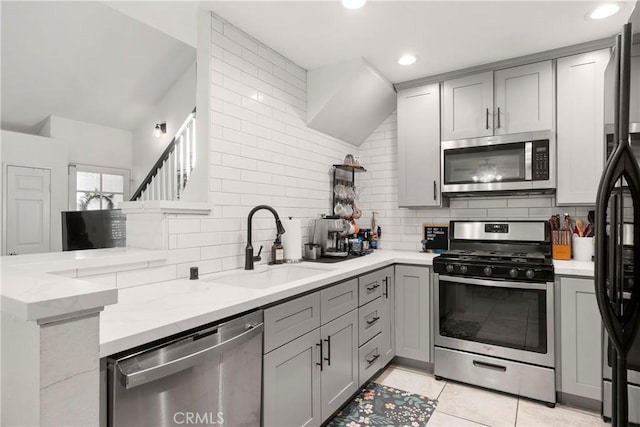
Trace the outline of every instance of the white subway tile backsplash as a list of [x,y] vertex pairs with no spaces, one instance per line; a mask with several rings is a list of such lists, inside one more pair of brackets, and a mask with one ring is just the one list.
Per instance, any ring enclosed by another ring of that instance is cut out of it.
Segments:
[[216,32],[221,33],[223,32],[224,25],[222,21],[214,16],[212,14],[211,19],[211,29]]
[[258,52],[259,56],[269,61],[274,65],[279,67],[286,70],[287,63],[290,62],[285,58],[268,47],[260,44],[258,46]]
[[[150,268],[120,272],[116,273],[117,288],[124,288],[148,284],[158,282],[176,279],[176,265],[169,265],[167,266]],[[199,234],[191,234],[185,236],[196,236]]]
[[299,66],[290,62],[289,61],[286,65],[286,71],[299,79],[299,81],[305,84],[300,88],[305,90],[306,86],[306,80],[307,74],[306,70]]
[[108,274],[115,274],[116,272],[123,271],[136,270],[143,269],[148,267],[148,262],[142,262],[138,263],[135,263],[124,265],[108,267],[86,268],[78,270],[77,278],[82,278],[88,276],[92,276]]
[[254,53],[258,53],[258,43],[257,41],[229,23],[225,22],[224,27],[223,34],[231,40]]
[[202,260],[194,262],[190,262],[177,265],[177,278],[185,278],[190,277],[190,267],[198,267],[199,275],[209,274],[221,271],[222,269],[222,263],[221,259],[214,259],[210,260]]
[[220,33],[216,31],[211,31],[211,40],[213,44],[221,47],[226,50],[231,52],[241,57],[242,51],[242,46],[232,39],[230,39],[226,34]]
[[200,232],[200,219],[173,219],[168,221],[169,227],[169,234],[188,233],[193,233]]

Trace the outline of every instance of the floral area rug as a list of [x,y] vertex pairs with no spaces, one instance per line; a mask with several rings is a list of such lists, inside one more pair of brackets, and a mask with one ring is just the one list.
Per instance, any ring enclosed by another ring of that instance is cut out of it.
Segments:
[[432,400],[426,397],[414,394],[372,382],[369,382],[356,397],[333,418],[328,422],[326,426],[335,427],[395,426],[419,427],[425,426],[436,408],[437,400]]

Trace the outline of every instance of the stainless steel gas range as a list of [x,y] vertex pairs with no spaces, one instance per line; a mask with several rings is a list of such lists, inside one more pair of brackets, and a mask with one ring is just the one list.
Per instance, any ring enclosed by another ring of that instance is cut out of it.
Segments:
[[434,259],[436,311],[435,355],[434,376],[446,378],[519,395],[546,402],[550,406],[555,406],[554,311],[554,271],[551,256],[550,229],[548,221],[496,221],[486,222],[452,221],[450,225],[450,250]]

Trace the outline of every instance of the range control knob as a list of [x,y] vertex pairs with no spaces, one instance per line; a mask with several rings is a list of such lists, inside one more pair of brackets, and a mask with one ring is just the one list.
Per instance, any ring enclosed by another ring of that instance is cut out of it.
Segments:
[[450,273],[454,271],[454,266],[451,264],[447,264],[445,268],[446,268],[446,271]]
[[518,275],[518,270],[515,268],[511,268],[509,271],[509,275],[513,278],[517,277]]
[[488,266],[486,267],[485,267],[483,271],[486,276],[490,276],[492,273],[492,268]]
[[460,267],[460,271],[462,274],[466,274],[468,270],[468,267],[465,265],[461,265]]
[[525,276],[529,279],[533,279],[535,277],[535,273],[534,270],[530,269],[528,269],[527,271],[526,269]]

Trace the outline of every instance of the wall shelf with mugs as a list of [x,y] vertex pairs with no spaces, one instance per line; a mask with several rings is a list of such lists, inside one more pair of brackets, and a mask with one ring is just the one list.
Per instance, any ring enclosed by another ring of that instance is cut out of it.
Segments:
[[356,173],[362,172],[366,172],[365,168],[356,164],[333,164],[332,197],[332,210],[331,214],[347,220],[352,220],[360,218],[361,213],[356,204],[359,194],[358,190],[355,185],[355,179]]

